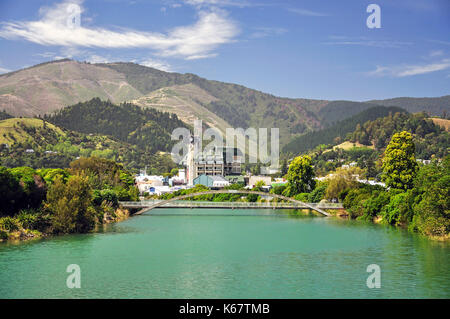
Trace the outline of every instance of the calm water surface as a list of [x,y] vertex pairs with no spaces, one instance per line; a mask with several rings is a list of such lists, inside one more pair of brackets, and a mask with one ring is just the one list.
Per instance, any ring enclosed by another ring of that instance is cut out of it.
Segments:
[[[134,217],[124,222],[108,226],[103,232],[84,235],[74,235],[23,243],[0,245],[0,298],[450,298],[450,244],[438,243],[396,228],[336,219],[310,216],[294,217],[273,210],[167,209],[154,209],[152,213]],[[66,285],[66,266],[77,263],[81,268],[81,289],[68,289]],[[381,268],[381,289],[369,289],[366,285],[367,276],[366,267],[370,264],[378,264]]]

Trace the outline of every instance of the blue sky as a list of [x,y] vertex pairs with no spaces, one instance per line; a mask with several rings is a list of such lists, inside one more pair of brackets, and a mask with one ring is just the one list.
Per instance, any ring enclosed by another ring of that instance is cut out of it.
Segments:
[[[168,71],[197,74],[205,78],[240,84],[279,96],[305,98],[363,100],[388,98],[402,96],[438,96],[450,94],[450,0],[344,0],[285,1],[265,0],[85,0],[55,1],[1,0],[0,5],[0,72],[3,73],[50,60],[68,57],[81,61],[100,62],[130,61]],[[373,2],[381,7],[381,28],[368,28],[366,7]],[[79,26],[69,17],[75,17],[77,8],[81,9]]]

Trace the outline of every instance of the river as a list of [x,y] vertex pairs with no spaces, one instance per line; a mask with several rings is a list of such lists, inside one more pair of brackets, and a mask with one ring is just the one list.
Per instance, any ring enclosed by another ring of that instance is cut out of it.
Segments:
[[[106,226],[102,231],[90,234],[63,236],[28,242],[0,244],[0,298],[450,298],[450,244],[433,241],[397,228],[368,223],[307,215],[295,216],[281,210],[169,209],[156,209],[149,213],[134,217],[123,222]],[[68,264],[78,264],[81,270],[81,288],[68,289],[66,285]],[[381,288],[369,289],[366,284],[369,264],[378,264],[381,270]]]

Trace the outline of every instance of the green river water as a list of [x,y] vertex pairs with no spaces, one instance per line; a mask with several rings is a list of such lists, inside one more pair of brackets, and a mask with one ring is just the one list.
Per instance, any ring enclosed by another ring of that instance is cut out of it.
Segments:
[[[133,217],[123,222],[106,226],[103,231],[91,234],[63,236],[29,242],[0,244],[0,298],[450,298],[450,244],[432,241],[397,228],[367,223],[314,216],[293,216],[282,210],[156,209],[149,214]],[[66,285],[66,269],[69,264],[78,264],[81,270],[81,288],[68,289]],[[381,267],[381,288],[368,289],[366,267],[375,263]]]

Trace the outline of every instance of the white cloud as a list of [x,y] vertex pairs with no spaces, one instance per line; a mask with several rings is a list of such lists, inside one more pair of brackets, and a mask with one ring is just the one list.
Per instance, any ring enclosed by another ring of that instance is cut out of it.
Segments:
[[0,74],[11,72],[11,70],[4,68],[0,67]]
[[329,14],[315,11],[305,9],[297,8],[290,8],[289,11],[295,13],[299,15],[305,16],[309,16],[320,17],[329,16]]
[[323,44],[332,45],[339,45],[362,46],[372,47],[387,48],[400,48],[400,47],[412,45],[414,43],[408,42],[399,41],[391,40],[375,40],[370,38],[364,37],[353,37],[333,35],[328,37],[334,41],[323,42]]
[[384,66],[377,66],[375,70],[368,73],[368,75],[375,76],[385,76],[402,77],[418,75],[425,74],[433,72],[445,70],[450,68],[450,59],[443,59],[442,61],[427,64],[419,65],[413,65],[391,66],[390,67]]
[[111,60],[105,57],[99,55],[93,54],[86,58],[86,61],[92,63],[107,63],[111,62]]
[[208,55],[219,46],[228,43],[233,42],[239,31],[236,25],[228,17],[225,11],[213,8],[198,11],[198,20],[192,25],[176,27],[165,34],[156,32],[151,32],[126,29],[110,30],[110,29],[80,26],[73,28],[67,22],[70,16],[68,9],[73,2],[64,2],[51,7],[45,7],[40,9],[41,19],[36,21],[26,21],[4,22],[0,30],[0,37],[8,39],[23,39],[46,46],[80,47],[117,48],[147,48],[154,51],[156,55],[189,58],[197,56]]
[[149,59],[145,59],[147,60],[144,60],[137,62],[138,64],[157,69],[163,71],[170,72],[172,71],[171,67],[167,62],[159,60]]

